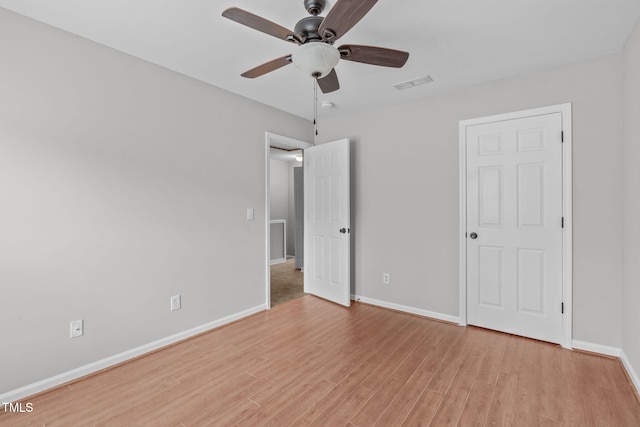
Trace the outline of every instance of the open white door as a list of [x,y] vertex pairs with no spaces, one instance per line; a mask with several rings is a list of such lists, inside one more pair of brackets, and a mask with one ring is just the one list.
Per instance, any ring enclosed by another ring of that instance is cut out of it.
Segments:
[[344,139],[312,147],[304,150],[304,184],[305,188],[304,209],[305,223],[304,254],[304,291],[345,306],[350,306],[350,176],[349,139]]

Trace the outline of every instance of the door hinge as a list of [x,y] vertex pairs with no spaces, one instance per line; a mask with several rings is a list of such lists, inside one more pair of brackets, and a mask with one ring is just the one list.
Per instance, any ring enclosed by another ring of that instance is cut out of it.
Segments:
[[561,305],[561,313],[564,314],[564,302],[562,302]]
[[564,131],[561,131],[561,141],[563,144],[564,140]]
[[562,217],[561,220],[561,228],[564,228],[564,217]]

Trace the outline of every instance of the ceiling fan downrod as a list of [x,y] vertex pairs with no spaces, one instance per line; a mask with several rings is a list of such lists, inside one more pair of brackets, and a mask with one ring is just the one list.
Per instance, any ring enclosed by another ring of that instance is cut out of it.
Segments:
[[304,0],[304,6],[308,13],[313,16],[317,16],[321,14],[324,9],[326,5],[326,1],[324,0]]

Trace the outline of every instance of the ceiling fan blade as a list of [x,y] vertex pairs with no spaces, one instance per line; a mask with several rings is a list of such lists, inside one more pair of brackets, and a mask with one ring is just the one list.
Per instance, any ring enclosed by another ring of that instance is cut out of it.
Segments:
[[250,78],[254,78],[258,77],[282,67],[287,65],[291,63],[291,55],[286,55],[263,64],[256,67],[240,75],[243,77]]
[[318,85],[323,93],[328,93],[336,91],[340,88],[339,82],[335,68],[328,74],[322,78],[317,80]]
[[375,65],[388,67],[401,68],[406,62],[409,56],[408,52],[372,46],[356,45],[343,45],[338,48],[341,55],[341,59]]
[[364,17],[377,2],[379,0],[339,0],[332,8],[322,22],[319,28],[319,34],[326,40],[336,40],[344,35]]
[[283,40],[299,43],[299,39],[294,32],[271,21],[246,11],[235,7],[232,7],[225,10],[222,14],[222,16],[229,19],[249,27]]

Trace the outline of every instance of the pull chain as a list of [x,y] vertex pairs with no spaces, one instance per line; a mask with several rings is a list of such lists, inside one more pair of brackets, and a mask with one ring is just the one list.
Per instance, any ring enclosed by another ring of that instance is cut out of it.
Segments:
[[317,137],[318,133],[318,126],[317,122],[318,118],[317,101],[317,90],[318,86],[317,82],[317,78],[314,78],[314,122],[313,120],[315,134]]

